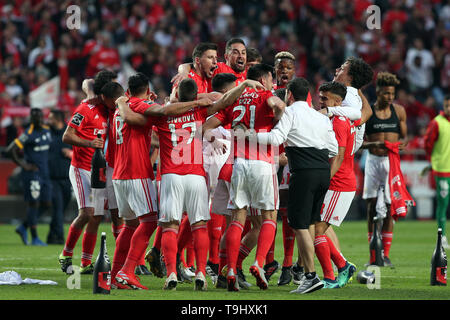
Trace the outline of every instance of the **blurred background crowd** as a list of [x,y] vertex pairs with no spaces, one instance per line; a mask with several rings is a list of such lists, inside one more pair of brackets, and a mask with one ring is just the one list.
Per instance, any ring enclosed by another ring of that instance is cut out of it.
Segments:
[[[217,43],[219,47],[219,60],[223,61],[224,43],[232,37],[242,37],[247,45],[259,49],[265,63],[273,64],[275,53],[285,50],[294,54],[297,59],[297,75],[309,79],[314,93],[322,82],[332,80],[336,68],[349,56],[359,56],[371,65],[375,71],[388,71],[397,75],[402,82],[397,91],[396,102],[404,106],[407,112],[410,143],[403,156],[403,160],[424,159],[423,137],[427,124],[442,108],[443,95],[449,92],[450,78],[450,2],[445,0],[353,0],[228,0],[138,0],[134,1],[106,0],[51,1],[47,0],[0,0],[0,146],[5,146],[20,134],[28,123],[17,110],[29,107],[29,92],[56,75],[60,75],[60,95],[57,107],[70,114],[84,96],[81,90],[81,81],[106,67],[121,72],[125,64],[149,76],[154,90],[162,102],[171,91],[171,78],[176,74],[178,64],[189,61],[194,46],[203,40]],[[66,28],[67,7],[74,4],[81,8],[81,29],[70,30]],[[378,5],[381,13],[381,29],[368,30],[367,23],[366,8],[371,5]],[[375,89],[373,84],[363,90],[371,103],[375,101]],[[313,104],[318,97],[313,94]]]

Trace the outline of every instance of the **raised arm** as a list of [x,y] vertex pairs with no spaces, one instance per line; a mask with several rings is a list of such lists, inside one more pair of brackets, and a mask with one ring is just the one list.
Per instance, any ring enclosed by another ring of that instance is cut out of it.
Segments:
[[208,98],[202,98],[197,100],[186,102],[179,102],[169,103],[164,106],[157,104],[150,106],[144,113],[145,116],[175,116],[180,115],[190,110],[195,107],[204,107],[212,105],[213,101]]
[[248,79],[246,80],[227,92],[217,101],[211,105],[208,109],[208,115],[211,115],[229,106],[235,102],[241,95],[246,88],[250,88],[258,90],[259,89],[266,89],[260,82]]
[[146,125],[147,122],[147,118],[143,115],[135,112],[131,110],[128,104],[128,98],[124,96],[123,96],[121,97],[120,97],[116,100],[116,104],[118,107],[120,115],[122,118],[126,123],[131,125],[142,126]]

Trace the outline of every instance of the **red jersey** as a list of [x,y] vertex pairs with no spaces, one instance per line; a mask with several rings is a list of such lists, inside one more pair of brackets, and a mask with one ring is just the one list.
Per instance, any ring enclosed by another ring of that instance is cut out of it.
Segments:
[[105,156],[106,161],[109,167],[114,168],[115,148],[115,144],[116,144],[113,130],[114,126],[114,117],[115,111],[109,110],[108,111],[108,143]]
[[[230,123],[233,128],[239,124],[243,124],[249,129],[253,129],[257,132],[269,132],[273,127],[274,113],[267,103],[267,99],[273,96],[272,92],[267,90],[256,91],[256,90],[247,88],[235,103],[215,115],[222,123],[223,127]],[[262,160],[270,163],[274,163],[272,145],[260,145],[256,142],[242,141],[234,138],[234,157],[252,160]]]
[[201,125],[206,121],[207,115],[207,108],[195,108],[183,114],[175,117],[163,117],[156,119],[156,125],[158,129],[160,150],[160,166],[161,175],[166,174],[174,174],[183,175],[192,174],[206,176],[203,166],[202,135]]
[[[115,157],[114,164],[113,179],[118,180],[143,179],[149,178],[154,180],[154,174],[150,159],[150,153],[153,118],[149,117],[145,126],[135,126],[125,123],[120,115],[117,109],[114,115],[114,121],[113,134],[115,138]],[[143,114],[146,110],[154,104],[146,100],[134,97],[131,97],[128,103],[131,110],[137,113]]]
[[[223,62],[218,62],[212,78],[216,75],[222,73],[230,73],[236,76],[237,80],[236,81],[236,86],[238,85],[247,79],[247,70],[243,70],[245,71],[239,73],[234,71],[230,66]],[[213,91],[211,85],[211,78],[209,81],[209,87],[208,92],[209,92]]]
[[[211,80],[209,79],[203,78],[200,74],[196,73],[194,69],[190,69],[192,70],[188,73],[188,78],[189,78],[193,79],[196,83],[198,89],[197,93],[199,94],[203,93],[207,93],[211,91],[210,89],[211,87]],[[176,91],[175,95],[178,100],[178,89],[176,89]],[[174,85],[173,89],[174,88],[178,88],[178,85]]]
[[[87,140],[93,140],[97,138],[97,134],[101,134],[101,137],[106,141],[106,133],[108,112],[105,106],[102,104],[93,105],[88,103],[85,99],[75,110],[68,124],[68,125],[76,130],[76,135],[81,138]],[[95,148],[73,146],[73,154],[71,163],[74,167],[90,171],[92,158]]]
[[332,121],[337,142],[339,147],[346,147],[343,161],[339,169],[330,181],[330,190],[346,192],[356,191],[356,178],[353,167],[354,161],[354,156],[356,141],[356,127],[348,118],[340,116],[338,117],[334,117]]

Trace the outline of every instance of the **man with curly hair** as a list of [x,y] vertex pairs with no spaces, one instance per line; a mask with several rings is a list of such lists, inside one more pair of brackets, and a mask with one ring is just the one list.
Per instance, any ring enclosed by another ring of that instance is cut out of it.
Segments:
[[[365,171],[363,197],[367,202],[368,232],[368,239],[371,240],[373,229],[373,219],[377,213],[376,209],[378,196],[381,195],[380,188],[384,188],[385,195],[389,195],[389,167],[388,151],[385,145],[385,141],[393,142],[397,142],[401,141],[400,149],[406,145],[405,140],[407,136],[407,117],[404,107],[393,102],[395,97],[395,88],[400,82],[395,75],[387,72],[381,72],[377,74],[376,85],[376,92],[377,98],[375,103],[372,107],[373,113],[367,122],[364,142],[361,148],[368,148],[369,152],[366,160]],[[389,253],[393,235],[394,222],[393,217],[388,213],[383,220],[381,230],[384,253],[384,265],[392,267],[389,257]],[[390,196],[384,196],[386,204],[389,213],[389,206],[391,201]]]

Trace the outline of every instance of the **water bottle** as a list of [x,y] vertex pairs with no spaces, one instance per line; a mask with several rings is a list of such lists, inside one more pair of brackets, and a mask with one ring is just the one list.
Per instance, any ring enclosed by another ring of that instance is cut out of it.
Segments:
[[[96,148],[93,155],[91,162],[91,188],[102,189],[106,187],[106,162],[105,157],[101,148]],[[101,138],[100,133],[96,137]]]
[[431,261],[431,272],[430,283],[433,287],[435,285],[442,286],[446,286],[447,270],[447,259],[446,254],[442,246],[442,230],[440,227],[438,230],[438,235],[437,240],[436,247],[433,253]]
[[384,266],[384,251],[382,242],[380,234],[378,228],[378,217],[374,217],[373,222],[373,232],[372,237],[370,241],[369,247],[370,251],[370,265]]
[[94,266],[93,279],[93,294],[110,294],[111,286],[111,265],[110,260],[107,253],[106,242],[106,233],[102,232],[101,236],[101,240],[100,251]]

